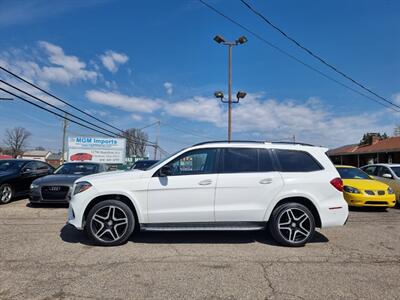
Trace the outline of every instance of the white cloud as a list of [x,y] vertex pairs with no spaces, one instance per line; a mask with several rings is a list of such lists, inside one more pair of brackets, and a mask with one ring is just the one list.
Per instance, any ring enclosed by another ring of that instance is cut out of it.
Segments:
[[170,95],[173,93],[173,84],[170,82],[165,82],[163,85],[167,94]]
[[137,114],[132,114],[131,117],[134,121],[142,121],[143,119],[143,117]]
[[392,94],[392,98],[395,104],[400,105],[400,92],[398,93],[397,93],[393,95]]
[[125,95],[115,92],[109,92],[94,90],[88,90],[85,94],[88,99],[92,102],[110,106],[121,109],[125,111],[132,112],[138,112],[151,113],[161,108],[163,104],[162,100],[157,99],[153,99],[141,97],[129,96]]
[[214,98],[194,97],[193,99],[189,99],[177,102],[171,103],[165,106],[165,111],[170,115],[183,118],[190,119],[197,121],[210,122],[217,126],[221,126],[223,115],[223,111],[218,101]]
[[63,49],[58,46],[44,41],[40,41],[39,46],[45,50],[48,56],[48,60],[54,66],[43,66],[41,74],[44,80],[53,81],[65,84],[69,84],[73,81],[84,80],[88,80],[95,81],[97,78],[97,73],[94,71],[90,71],[86,69],[86,65],[84,62],[80,61],[78,57],[65,54]]
[[16,49],[0,52],[0,64],[11,71],[29,80],[33,83],[39,84],[42,88],[49,88],[51,83],[68,84],[80,81],[88,81],[95,82],[99,74],[92,70],[88,70],[85,63],[75,56],[67,55],[61,47],[44,41],[38,41],[39,49],[33,49],[30,53]]
[[125,64],[129,59],[129,58],[126,54],[122,53],[118,53],[114,51],[110,50],[109,50],[104,53],[106,54],[101,55],[100,58],[104,67],[108,70],[113,73],[117,72],[120,65]]

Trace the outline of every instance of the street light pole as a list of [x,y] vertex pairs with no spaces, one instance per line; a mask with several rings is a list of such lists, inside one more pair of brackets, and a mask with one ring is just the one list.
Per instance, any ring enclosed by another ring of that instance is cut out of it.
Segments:
[[[229,143],[232,139],[232,102],[233,104],[232,97],[232,50],[233,46],[235,46],[246,43],[247,42],[247,38],[245,36],[241,36],[240,38],[235,41],[226,41],[222,36],[218,35],[213,38],[217,43],[222,44],[228,46],[228,102],[227,100],[228,106],[228,141]],[[221,92],[217,92],[216,91],[215,96],[222,99],[221,100],[223,103],[223,93]],[[238,101],[234,103],[239,103],[239,98],[238,96]],[[218,94],[219,96],[216,95]]]
[[232,49],[233,45],[229,43],[228,52],[228,65],[229,63],[228,70],[228,141],[229,143],[232,139]]

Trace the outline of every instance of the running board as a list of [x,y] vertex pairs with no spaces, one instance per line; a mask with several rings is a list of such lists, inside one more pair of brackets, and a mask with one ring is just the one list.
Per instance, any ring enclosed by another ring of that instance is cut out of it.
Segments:
[[261,230],[265,229],[266,223],[262,222],[201,222],[195,223],[191,222],[189,223],[184,222],[180,223],[152,223],[140,224],[140,229],[143,231],[248,231]]

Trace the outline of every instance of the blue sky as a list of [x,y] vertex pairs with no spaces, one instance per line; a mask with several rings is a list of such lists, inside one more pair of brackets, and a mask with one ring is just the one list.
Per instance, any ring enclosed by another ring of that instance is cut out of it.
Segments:
[[[326,79],[276,51],[208,9],[196,0],[146,1],[38,1],[0,1],[0,64],[27,78],[96,116],[120,128],[142,127],[161,119],[161,146],[169,152],[206,139],[226,139],[226,107],[212,97],[215,90],[227,91],[227,49],[211,40],[215,34],[220,34],[230,40],[246,34],[249,42],[233,49],[233,91],[244,90],[249,94],[233,111],[233,135],[235,139],[279,140],[288,138],[294,134],[298,140],[331,147],[359,141],[364,132],[386,131],[390,135],[398,122],[399,115]],[[400,27],[398,20],[400,5],[399,1],[272,1],[248,0],[280,27],[327,60],[388,99],[400,104]],[[56,150],[61,148],[61,120],[18,100],[0,103],[0,142],[6,128],[22,125],[32,132],[30,147],[43,146]],[[208,0],[208,2],[273,43],[338,80],[345,81],[307,55],[258,19],[237,0]],[[69,135],[99,135],[72,125],[68,129]],[[145,128],[150,140],[155,139],[156,127]],[[57,101],[43,97],[56,105],[61,105]],[[11,80],[2,73],[1,78]]]

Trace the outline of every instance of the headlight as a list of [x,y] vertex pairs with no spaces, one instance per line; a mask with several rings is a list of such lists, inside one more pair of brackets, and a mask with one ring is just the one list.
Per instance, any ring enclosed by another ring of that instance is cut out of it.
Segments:
[[89,182],[83,181],[84,182],[80,182],[76,183],[75,187],[74,192],[73,194],[75,195],[77,194],[85,191],[92,187],[92,186]]
[[356,188],[349,186],[344,186],[343,189],[346,192],[356,194],[360,194],[360,191]]
[[387,190],[387,193],[390,194],[394,194],[394,190],[393,189],[389,187]]
[[39,188],[39,185],[34,183],[33,182],[30,186],[30,189],[34,189]]

